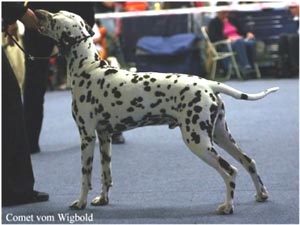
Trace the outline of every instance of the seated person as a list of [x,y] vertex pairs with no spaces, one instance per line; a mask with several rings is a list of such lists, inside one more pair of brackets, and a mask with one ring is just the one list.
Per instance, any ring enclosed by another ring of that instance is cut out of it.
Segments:
[[[226,39],[230,41],[233,49],[236,54],[236,58],[242,73],[247,74],[252,71],[254,67],[254,63],[256,60],[256,44],[253,33],[245,31],[237,19],[230,15],[228,11],[219,11],[216,17],[210,21],[208,28],[209,35],[212,42],[215,42]],[[216,6],[224,6],[230,4],[227,2],[218,2]]]
[[279,76],[282,77],[287,77],[298,76],[299,70],[299,5],[296,3],[292,5],[290,5],[289,9],[292,15],[295,22],[297,28],[297,32],[293,33],[286,34],[286,33],[280,35],[279,42]]

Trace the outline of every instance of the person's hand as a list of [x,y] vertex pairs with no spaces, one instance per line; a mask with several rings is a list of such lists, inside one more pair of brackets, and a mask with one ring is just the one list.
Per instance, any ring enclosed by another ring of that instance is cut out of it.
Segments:
[[28,9],[21,19],[20,19],[23,24],[24,24],[26,28],[33,29],[38,29],[39,27],[39,21],[37,17],[34,12],[30,9]]
[[227,40],[232,42],[242,38],[241,36],[237,36],[233,37],[229,37]]
[[[6,31],[11,35],[18,41],[18,28],[17,23],[13,23],[15,24],[12,24],[8,26]],[[13,46],[14,46],[14,43],[12,39],[5,33],[5,38],[6,36],[8,45]]]
[[253,33],[249,32],[246,34],[246,38],[249,39],[254,39],[255,37]]

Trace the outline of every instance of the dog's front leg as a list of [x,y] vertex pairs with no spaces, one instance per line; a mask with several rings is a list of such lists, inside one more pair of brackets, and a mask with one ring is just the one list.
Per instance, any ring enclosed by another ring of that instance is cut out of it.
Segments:
[[92,131],[90,135],[83,135],[81,131],[81,149],[82,175],[81,192],[79,200],[74,201],[70,206],[71,209],[76,209],[76,210],[85,208],[87,204],[87,197],[89,189],[91,189],[91,177],[92,167],[93,157],[95,142],[95,133],[93,132]]
[[111,170],[111,134],[103,133],[99,131],[100,132],[97,132],[100,144],[100,154],[101,166],[102,170],[101,173],[101,177],[102,187],[100,195],[95,198],[92,202],[91,204],[95,206],[106,205],[110,202],[109,201],[108,195],[109,189],[112,185]]

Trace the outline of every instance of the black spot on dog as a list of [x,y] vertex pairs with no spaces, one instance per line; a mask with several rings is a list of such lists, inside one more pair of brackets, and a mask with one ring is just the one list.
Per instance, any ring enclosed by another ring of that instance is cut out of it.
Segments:
[[85,99],[85,95],[81,95],[80,98],[80,102],[83,102]]
[[88,157],[87,162],[86,160],[86,164],[88,167],[91,163],[92,165],[93,160],[93,157]]
[[150,106],[151,108],[155,108],[156,107],[163,102],[162,101],[161,99],[158,99],[156,103],[151,103]]
[[193,141],[195,144],[199,144],[200,142],[200,135],[194,132],[192,132],[191,135],[192,139],[190,140]]
[[86,89],[90,89],[89,88],[92,82],[90,79],[87,84]]
[[79,69],[83,67],[84,61],[88,59],[88,57],[85,57],[81,59],[79,63]]
[[112,68],[108,69],[107,69],[104,74],[106,76],[117,73],[119,71],[115,69],[110,69]]
[[95,108],[95,112],[96,116],[97,114],[102,112],[104,109],[102,105],[100,104],[99,103],[98,107]]
[[131,80],[132,84],[133,82],[134,84],[139,82],[139,76],[138,75],[134,75],[133,79]]
[[190,117],[192,114],[192,110],[188,110],[187,112],[187,116]]
[[102,68],[106,66],[108,66],[108,64],[105,60],[101,60],[99,64],[100,67]]
[[235,185],[236,186],[234,182],[231,182],[229,183],[231,188],[235,189]]
[[264,185],[260,177],[261,176],[257,176],[257,177],[259,181],[262,186]]
[[197,105],[195,107],[194,105],[194,110],[196,113],[200,113],[202,111],[202,107]]
[[149,92],[151,91],[151,87],[150,86],[146,86],[145,88],[144,86],[144,91]]
[[216,101],[216,100],[215,96],[211,93],[209,95],[212,100],[212,101]]
[[193,104],[195,104],[201,101],[201,91],[197,91],[195,94],[195,96],[188,104],[189,107],[193,106]]
[[180,92],[180,95],[182,95],[187,91],[191,89],[188,87],[183,88]]
[[143,100],[143,98],[141,97],[137,97],[135,98],[130,101],[130,104],[137,107],[144,108],[144,107],[140,102],[144,101]]
[[85,81],[83,80],[81,80],[79,84],[79,87],[82,87],[84,85]]
[[253,160],[246,155],[247,154],[243,154],[244,158],[246,159],[248,163],[251,163],[252,161]]
[[111,161],[111,157],[105,152],[101,151],[102,159],[107,162],[110,162]]
[[210,151],[216,155],[218,155],[218,154],[214,148],[213,147],[209,149]]
[[90,174],[92,172],[88,170],[90,169],[88,169],[82,168],[82,174],[86,175],[84,174]]
[[218,109],[217,105],[212,104],[210,108],[211,115],[210,116],[212,124],[214,122],[216,118],[218,113]]
[[196,124],[199,118],[200,118],[199,115],[195,114],[192,118],[192,123],[195,124]]
[[166,94],[160,91],[156,91],[155,94],[156,97],[164,97],[165,95]]
[[165,115],[166,111],[165,109],[161,109],[160,111],[163,115],[164,113]]
[[230,175],[233,175],[234,171],[231,167],[229,163],[225,161],[222,157],[219,157],[219,160],[218,160],[221,167],[225,169]]
[[95,104],[95,97],[93,96],[91,100],[91,103],[92,105]]
[[248,171],[251,173],[256,173],[255,169],[251,166],[249,166]]
[[100,104],[101,105],[97,105],[99,106],[95,108],[95,113],[97,116],[98,113],[102,113],[104,109],[102,105]]
[[115,98],[120,98],[122,96],[120,91],[118,91],[118,90],[116,87],[112,89],[112,93],[113,93]]
[[244,100],[247,100],[248,99],[248,95],[246,94],[241,94],[241,97],[240,98]]
[[78,107],[76,101],[73,101],[72,104],[73,113],[76,115],[78,115]]
[[110,113],[106,112],[102,114],[105,120],[107,120],[111,117]]
[[91,102],[92,95],[91,91],[92,90],[88,91],[87,95],[86,102]]
[[73,55],[76,60],[78,57],[76,49],[74,52],[73,50]]
[[133,112],[134,110],[134,108],[132,107],[130,107],[126,110],[129,112]]
[[80,115],[78,119],[81,124],[85,124],[85,121],[84,120]]
[[102,90],[105,82],[105,79],[102,79],[100,83],[100,87]]
[[185,118],[185,122],[188,126],[189,125],[191,121],[190,120],[188,117],[186,120]]

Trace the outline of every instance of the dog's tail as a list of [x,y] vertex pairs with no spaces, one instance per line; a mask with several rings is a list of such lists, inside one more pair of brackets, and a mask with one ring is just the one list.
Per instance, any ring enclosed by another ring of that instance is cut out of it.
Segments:
[[211,86],[215,94],[222,93],[230,96],[237,99],[250,100],[258,100],[263,98],[269,94],[277,91],[278,89],[279,91],[279,87],[276,87],[270,88],[262,92],[257,93],[253,94],[245,93],[231,87],[227,85],[220,83],[212,81]]

